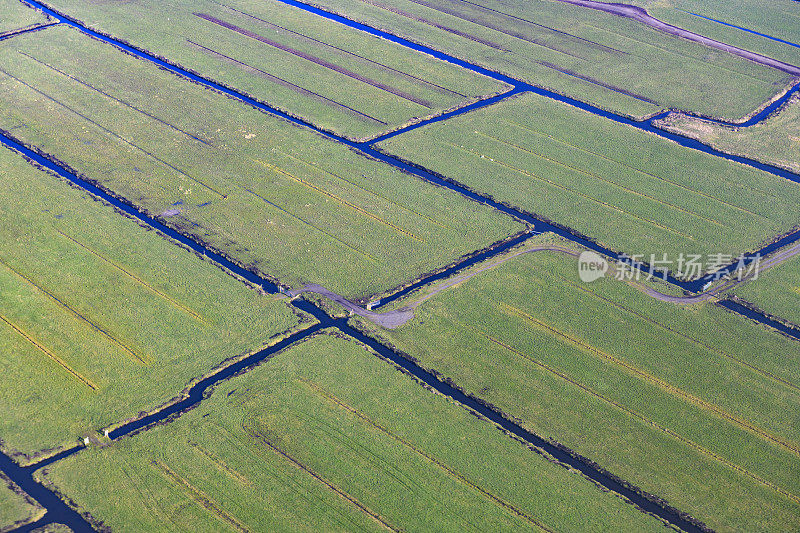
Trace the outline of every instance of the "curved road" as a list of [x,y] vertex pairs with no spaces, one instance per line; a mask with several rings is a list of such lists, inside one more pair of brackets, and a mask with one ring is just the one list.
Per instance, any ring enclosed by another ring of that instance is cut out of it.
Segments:
[[761,262],[756,273],[752,273],[742,277],[741,279],[731,279],[720,285],[700,294],[688,296],[672,296],[661,293],[650,287],[644,286],[637,286],[645,293],[659,300],[680,304],[691,304],[704,302],[732,289],[741,284],[754,278],[757,273],[759,274],[764,271],[800,254],[800,242],[790,247],[777,252],[773,255]]
[[800,76],[800,67],[776,60],[766,56],[724,43],[666,23],[649,15],[645,9],[635,6],[618,3],[608,3],[591,0],[557,0],[562,2],[605,12],[631,19],[668,34],[676,36],[745,58],[757,63],[774,68],[795,76]]
[[[489,270],[523,254],[545,251],[556,252],[578,258],[581,252],[558,246],[544,245],[518,251],[489,263],[474,271],[454,277],[408,305],[396,310],[379,313],[365,309],[340,295],[318,284],[310,284],[287,293],[292,298],[307,292],[319,294],[326,297],[342,306],[349,311],[387,329],[395,329],[405,324],[414,317],[414,310],[421,304],[441,292],[464,282],[485,271]],[[649,296],[661,301],[679,304],[690,305],[707,301],[729,291],[739,285],[754,278],[756,274],[766,270],[800,254],[800,242],[779,252],[760,262],[756,272],[738,278],[727,280],[720,285],[698,294],[686,296],[679,296],[664,294],[642,283],[628,282]]]

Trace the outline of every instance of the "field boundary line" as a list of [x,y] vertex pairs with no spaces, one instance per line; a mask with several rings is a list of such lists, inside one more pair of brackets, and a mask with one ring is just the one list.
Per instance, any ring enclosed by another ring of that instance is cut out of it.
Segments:
[[117,465],[119,469],[138,494],[142,505],[156,517],[162,520],[171,522],[176,527],[176,531],[181,531],[181,528],[174,517],[159,506],[159,500],[148,486],[142,481],[141,476],[142,469],[137,469],[125,458],[123,454],[117,454]]
[[378,81],[374,80],[350,70],[325,60],[266,38],[253,32],[203,13],[195,12],[194,15],[213,24],[292,55],[298,58],[338,73],[362,83],[371,86],[402,99],[413,103],[430,110],[434,108],[432,103],[418,98],[411,94]]
[[121,341],[87,318],[79,312],[25,275],[15,269],[9,265],[0,257],[0,264],[17,276],[51,299],[66,310],[76,318],[84,322],[99,333],[126,352],[132,357],[141,363],[146,365],[147,361]]
[[340,244],[361,255],[362,255],[374,263],[380,262],[373,256],[361,250],[337,237],[326,230],[322,229],[285,209],[262,196],[256,193],[250,189],[243,186],[241,187],[249,193],[255,196],[284,213],[298,220],[319,232],[334,240]]
[[401,531],[393,527],[380,516],[343,490],[339,488],[290,455],[273,444],[263,435],[254,428],[243,426],[243,428],[249,436],[265,445],[275,453],[308,474],[344,499],[348,501],[362,512],[371,518],[385,529],[399,533]]
[[95,87],[90,84],[51,65],[39,59],[20,50],[16,51],[22,55],[84,86],[105,96],[110,99],[138,112],[194,140],[196,140],[210,147],[215,148],[210,143],[175,126],[166,121],[159,118],[125,101],[115,97],[104,91]]
[[565,279],[563,281],[577,289],[591,295],[596,298],[632,315],[673,334],[709,351],[716,353],[721,356],[729,359],[767,378],[775,381],[796,391],[800,392],[800,386],[790,382],[766,370],[760,368],[703,342],[690,336],[675,330],[631,309],[600,295],[592,290],[580,286]]
[[317,169],[349,184],[365,192],[383,200],[393,205],[414,215],[424,219],[444,229],[449,229],[449,227],[424,214],[418,212],[391,199],[357,184],[314,163],[310,162],[298,157],[279,150],[280,153],[292,159],[300,162]]
[[563,339],[580,350],[592,353],[614,364],[626,369],[632,374],[655,385],[662,390],[682,399],[718,416],[762,438],[787,449],[800,457],[800,451],[792,444],[763,430],[754,424],[730,413],[720,407],[694,395],[621,359],[564,332],[528,314],[501,301],[500,306],[504,309],[504,313],[508,315],[514,315],[531,324],[538,326],[554,335]]
[[211,451],[207,450],[198,443],[188,440],[187,443],[196,450],[211,461],[221,470],[242,484],[250,487],[254,486],[253,482],[245,476],[225,463],[224,461]]
[[[540,136],[546,137],[558,143],[622,166],[644,175],[670,184],[703,197],[765,220],[769,220],[767,217],[703,192],[691,188],[687,186],[649,172],[640,169],[632,165],[575,145],[551,135],[525,126],[509,120],[501,119],[502,121]],[[761,193],[762,191],[755,191]]]
[[677,230],[640,216],[581,192],[570,188],[503,162],[486,157],[485,155],[462,146],[445,141],[443,143],[469,153],[475,156],[485,159],[489,159],[490,162],[506,168],[568,192],[574,194],[578,195],[605,207],[635,218],[641,221],[664,230],[678,235],[692,241],[696,241],[696,239]]
[[105,257],[87,245],[57,229],[56,230],[59,234],[70,241],[79,246],[100,259],[154,293],[188,314],[204,325],[210,325],[201,315],[162,292],[145,281],[109,259]]
[[425,242],[422,238],[358,206],[313,184],[286,171],[272,164],[256,159],[255,161],[274,172],[281,174],[305,186],[310,189],[320,193],[358,212],[363,215],[387,226],[411,238],[420,242]]
[[64,369],[71,375],[79,381],[94,391],[98,391],[98,386],[90,380],[71,368],[67,363],[40,344],[19,327],[7,319],[4,315],[0,314],[0,319],[13,329],[48,357]]
[[424,79],[368,58],[326,42],[311,37],[302,33],[260,18],[256,16],[234,8],[228,5],[218,2],[215,0],[210,1],[238,13],[262,22],[270,26],[299,36],[303,38],[358,58],[401,75],[418,81],[437,88],[449,93],[454,94],[463,98],[469,98],[468,96],[449,89]]
[[[109,129],[103,126],[97,122],[31,85],[0,68],[0,72],[8,76],[16,81],[64,108],[95,126],[104,132],[132,147],[164,165],[174,170],[179,174],[205,188],[224,199],[228,196],[219,191],[200,180],[191,176],[170,163],[167,162],[150,152],[140,147],[131,141]],[[160,186],[162,190],[165,188]]]
[[223,60],[230,62],[238,66],[243,70],[250,73],[254,71],[269,79],[277,84],[295,91],[299,93],[308,95],[317,100],[325,104],[335,107],[340,107],[347,111],[344,113],[350,112],[388,127],[388,123],[320,94],[286,80],[259,68],[243,62],[210,48],[195,42],[189,39],[185,39],[189,44],[213,56],[217,56]]
[[189,494],[190,498],[218,518],[229,524],[242,533],[249,533],[250,530],[238,520],[223,509],[212,499],[202,491],[194,486],[185,478],[181,476],[162,461],[155,459],[150,462],[176,484]]
[[523,41],[570,57],[584,61],[589,61],[584,57],[580,56],[540,42],[533,38],[503,30],[495,26],[491,26],[454,13],[431,5],[419,0],[408,0],[414,3],[427,8],[479,26]]
[[513,15],[499,10],[493,9],[478,3],[465,0],[459,0],[463,3],[471,5],[487,11],[493,12],[508,18],[521,21],[550,31],[562,35],[575,39],[584,43],[588,43],[607,52],[616,52],[623,55],[631,55],[630,53],[625,51],[614,48],[607,45],[584,38],[578,36],[561,30],[537,23],[519,16]]
[[519,351],[482,331],[457,321],[463,327],[475,331],[491,342],[513,353],[595,397],[666,434],[706,456],[742,474],[775,491],[795,503],[800,504],[800,497],[764,479],[744,468],[705,448],[691,440],[661,425],[639,413],[613,400],[574,380],[558,370]]
[[370,0],[359,0],[372,6],[410,19],[421,23],[473,41],[488,47],[507,53],[511,51],[492,41],[475,36],[457,29],[451,28],[424,18],[419,17],[410,13],[407,13],[396,8],[377,3]]
[[[695,57],[690,55],[665,48],[644,40],[640,40],[625,34],[614,31],[606,27],[598,26],[584,22],[586,25],[601,31],[604,31],[635,42],[639,44],[652,47],[671,55],[687,59],[693,62],[697,62],[711,67],[729,72],[735,75],[753,79],[762,83],[770,83],[770,82],[752,74],[738,71],[728,67],[708,62],[701,58]],[[770,67],[763,65],[768,68]]]
[[554,532],[539,521],[515,506],[469,480],[463,475],[448,466],[443,462],[437,459],[368,417],[365,413],[349,405],[319,385],[305,378],[299,378],[299,381],[317,393],[317,395],[327,399],[340,407],[408,448],[443,470],[450,476],[482,494],[530,523],[541,530],[550,533]]
[[627,187],[613,181],[592,173],[556,160],[525,148],[509,141],[494,137],[485,133],[476,132],[480,136],[488,138],[553,163],[557,165],[579,173],[589,177],[594,178],[626,191],[687,214],[717,225],[723,228],[724,224],[714,219],[709,218],[694,212]]
[[[303,483],[285,472],[281,472],[279,467],[272,465],[263,471],[263,474],[272,478],[282,485],[298,499],[310,503],[314,501],[319,501],[325,503],[319,496],[309,494],[307,489],[303,487]],[[226,443],[232,444],[241,449],[245,449],[234,434],[225,426],[211,420],[215,430],[219,433]],[[334,515],[339,515],[331,518],[341,525],[343,520],[353,523],[351,518],[342,516],[343,513],[339,510],[333,510],[333,506],[325,506],[333,511]],[[256,448],[256,453],[251,453],[251,457],[258,457],[261,461],[267,453],[274,455],[271,450],[264,450],[260,448]],[[238,405],[242,406],[248,405],[255,399],[251,397]],[[349,530],[342,526],[343,531]],[[243,407],[247,409],[250,407]]]

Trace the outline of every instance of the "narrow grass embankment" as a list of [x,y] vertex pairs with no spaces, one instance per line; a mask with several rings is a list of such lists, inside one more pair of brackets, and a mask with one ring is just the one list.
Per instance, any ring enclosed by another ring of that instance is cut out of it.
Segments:
[[[149,530],[183,531],[203,527],[210,523],[223,530],[365,530],[426,531],[432,529],[524,530],[533,531],[580,530],[656,531],[664,526],[657,520],[554,463],[456,405],[427,390],[353,341],[331,335],[320,335],[275,356],[265,365],[219,385],[212,397],[177,420],[105,447],[91,448],[49,467],[46,479],[105,525],[119,531]],[[111,496],[96,490],[110,479],[126,479]]]
[[19,30],[50,22],[52,21],[41,12],[33,9],[28,5],[18,0],[0,0],[0,12],[2,12],[2,19],[0,19],[0,38]]
[[36,520],[44,514],[43,510],[11,481],[4,476],[0,471],[0,532],[10,531],[18,527]]
[[722,151],[743,156],[795,172],[800,174],[800,95],[796,94],[778,111],[763,122],[746,128],[729,127],[678,113],[672,114],[658,123],[660,127],[700,141]]
[[520,256],[439,294],[416,308],[414,320],[394,331],[379,331],[366,322],[362,326],[470,393],[502,411],[536,434],[550,437],[647,492],[655,494],[715,529],[782,531],[796,524],[800,509],[798,409],[800,402],[800,348],[794,341],[712,305],[677,307],[670,303],[655,301],[635,288],[611,279],[584,284],[578,279],[576,262],[544,252]]
[[273,298],[257,292],[216,267],[77,190],[55,176],[37,169],[6,148],[0,152],[5,193],[0,198],[0,231],[11,238],[0,241],[0,363],[4,370],[4,390],[0,398],[0,433],[7,451],[30,456],[77,440],[81,434],[136,415],[168,400],[192,379],[210,371],[225,360],[260,348],[275,336],[299,324],[299,314]]
[[650,0],[627,0],[623,3],[636,5],[646,8],[650,14],[664,21],[714,39],[796,65],[800,65],[800,48],[789,43],[800,44],[800,27],[797,23],[797,6],[795,0],[775,0],[770,2],[767,10],[760,0],[741,0],[735,3],[721,2],[714,0],[669,0],[665,2],[654,2]]

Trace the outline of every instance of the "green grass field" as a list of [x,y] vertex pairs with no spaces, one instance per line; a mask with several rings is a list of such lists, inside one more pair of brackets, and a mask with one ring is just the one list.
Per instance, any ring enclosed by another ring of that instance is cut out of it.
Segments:
[[763,122],[746,128],[733,128],[719,125],[681,114],[671,114],[662,123],[666,129],[697,139],[718,149],[730,153],[738,154],[767,163],[779,166],[795,172],[800,172],[800,97],[795,95],[776,113]]
[[636,116],[647,115],[662,107],[685,109],[708,115],[734,119],[752,112],[788,83],[788,76],[781,72],[756,65],[748,61],[661,33],[630,20],[593,10],[547,0],[520,2],[493,0],[466,1],[424,0],[314,0],[314,4],[527,81],[606,108]]
[[722,0],[631,0],[626,3],[646,8],[650,14],[664,21],[714,39],[765,55],[795,65],[800,65],[800,48],[795,47],[718,23],[693,16],[692,13],[751,30],[800,45],[800,10],[794,0],[773,0],[766,4],[758,0],[739,0],[735,3]]
[[48,18],[42,13],[31,8],[19,0],[0,0],[0,13],[2,13],[0,20],[0,36],[13,31],[47,22]]
[[760,274],[758,279],[751,281],[736,288],[734,294],[751,303],[760,309],[770,314],[784,319],[794,324],[800,324],[800,262],[795,258]]
[[52,523],[43,526],[34,530],[32,533],[73,533],[73,530],[67,526],[63,524],[57,523]]
[[800,197],[797,185],[778,177],[696,151],[686,149],[664,139],[534,95],[524,95],[442,123],[427,126],[380,143],[378,148],[426,167],[482,193],[581,232],[616,251],[662,258],[664,253],[674,262],[681,254],[735,254],[752,251],[800,223],[797,207]]
[[[168,225],[207,243],[237,261],[286,284],[319,283],[352,297],[382,293],[523,229],[521,225],[496,212],[361,155],[347,147],[198,86],[69,29],[59,27],[16,38],[0,47],[0,98],[16,103],[0,110],[0,128],[62,160],[82,174],[155,215],[163,214]],[[69,42],[70,55],[55,44]]]
[[428,56],[274,1],[234,0],[220,3],[214,0],[163,2],[156,0],[141,0],[133,2],[115,3],[58,2],[49,4],[73,15],[100,30],[215,80],[244,92],[296,116],[300,116],[323,128],[354,138],[367,138],[509,88],[503,84]]
[[297,326],[299,318],[285,303],[251,289],[225,272],[95,200],[56,177],[36,169],[5,148],[0,153],[4,194],[0,195],[0,230],[5,237],[0,242],[0,364],[4,384],[0,400],[0,435],[5,449],[29,455],[77,440],[84,431],[96,430],[153,408],[175,397],[191,380],[209,372],[227,359],[258,350],[275,336]]
[[682,307],[654,300],[631,286],[609,278],[584,285],[577,276],[577,261],[548,251],[518,257],[436,296],[417,309],[414,320],[399,330],[373,332],[467,391],[497,407],[536,433],[556,440],[625,479],[706,523],[714,530],[783,531],[800,528],[800,469],[798,409],[800,402],[800,346],[793,341],[714,306]]
[[[257,530],[264,531],[429,530],[475,531],[571,530],[658,531],[664,526],[612,494],[604,492],[577,474],[551,462],[454,403],[432,393],[352,341],[323,334],[283,352],[247,374],[220,385],[209,400],[176,421],[106,447],[89,449],[50,467],[46,479],[61,488],[84,509],[116,531]],[[99,490],[111,479],[119,481],[112,493]]]
[[0,532],[10,531],[23,523],[28,523],[37,519],[43,514],[41,508],[31,500],[26,495],[22,494],[17,486],[0,472]]

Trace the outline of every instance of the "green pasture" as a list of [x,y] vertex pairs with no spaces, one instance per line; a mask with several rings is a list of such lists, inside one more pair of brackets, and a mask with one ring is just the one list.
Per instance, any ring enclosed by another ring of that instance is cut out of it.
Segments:
[[[429,391],[355,342],[324,334],[280,353],[249,373],[221,384],[210,399],[178,420],[103,448],[91,448],[49,467],[46,478],[97,519],[116,531],[257,530],[328,531],[389,529],[407,531],[509,531],[574,530],[655,531],[664,528],[660,522],[536,452],[461,407]],[[117,482],[113,492],[99,490],[113,480]]]
[[0,151],[0,177],[4,186],[0,201],[0,263],[0,366],[4,383],[0,399],[0,437],[7,452],[30,455],[76,441],[86,432],[106,427],[153,408],[175,397],[191,380],[208,373],[228,359],[258,350],[279,334],[297,326],[300,319],[285,303],[259,292],[199,257],[96,200],[51,174],[38,170],[5,148]]
[[800,223],[797,207],[800,197],[797,185],[779,177],[680,146],[650,134],[535,95],[523,95],[484,109],[448,120],[446,124],[433,124],[381,142],[378,148],[424,166],[481,193],[576,230],[617,251],[644,257],[677,261],[681,254],[700,254],[705,260],[717,254],[735,255],[755,250]]
[[3,474],[0,472],[0,532],[10,531],[22,523],[27,523],[36,519],[42,514],[41,510],[38,505],[21,492],[19,488]]
[[228,86],[233,87],[292,115],[302,117],[318,126],[352,138],[366,138],[508,89],[504,84],[392,43],[273,0],[181,1],[138,0],[133,2],[56,2],[49,5],[85,22],[94,28]]
[[734,294],[753,304],[758,308],[770,314],[786,320],[794,324],[800,324],[800,262],[795,258],[759,274],[759,278],[741,285],[735,289]]
[[44,23],[48,21],[48,17],[19,0],[0,0],[0,36],[6,33]]
[[479,398],[491,404],[544,438],[552,438],[611,472],[709,525],[713,530],[782,531],[800,528],[800,467],[798,417],[800,398],[800,346],[794,341],[713,305],[683,307],[655,300],[626,283],[606,278],[587,285],[579,280],[576,259],[550,252],[538,252],[518,257],[439,294],[416,309],[414,320],[396,331],[380,330],[366,323],[361,326]]
[[[522,226],[505,216],[362,155],[337,142],[254,109],[117,51],[114,47],[82,36],[77,31],[59,27],[15,39],[0,47],[0,100],[15,103],[0,110],[0,128],[56,157],[90,179],[154,215],[163,215],[165,223],[214,247],[240,263],[287,284],[319,283],[350,297],[364,297],[392,289],[521,230]],[[68,43],[69,55],[56,43]]]
[[772,0],[766,4],[758,0],[739,0],[735,2],[720,0],[633,0],[627,3],[646,8],[651,15],[669,23],[717,40],[752,51],[795,65],[800,65],[800,48],[796,47],[695,16],[692,13],[744,28],[788,42],[800,44],[800,10],[794,0]]
[[761,123],[745,128],[736,128],[724,126],[681,114],[672,114],[660,123],[667,129],[691,137],[725,152],[736,154],[788,169],[796,173],[800,173],[800,97],[795,95],[777,112]]
[[63,524],[57,523],[52,523],[43,526],[34,530],[33,533],[73,533],[73,530],[67,526]]
[[[445,0],[317,0],[316,5],[529,82],[619,112],[635,116],[647,115],[662,108],[684,109],[707,115],[737,119],[759,107],[789,82],[789,76],[782,72],[754,64],[747,60],[662,33],[628,19],[551,0],[452,2]],[[74,7],[71,12],[80,18],[84,17]]]

